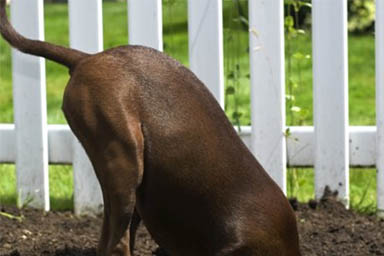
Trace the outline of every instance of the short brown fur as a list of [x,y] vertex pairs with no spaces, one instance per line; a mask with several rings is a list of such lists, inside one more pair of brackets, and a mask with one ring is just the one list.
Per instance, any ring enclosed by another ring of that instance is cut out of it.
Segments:
[[236,133],[220,107],[206,88],[193,73],[169,57],[155,50],[139,46],[123,46],[92,55],[47,43],[24,38],[13,29],[6,18],[5,0],[0,0],[0,32],[11,45],[26,53],[45,57],[71,68],[71,78],[65,90],[63,101],[63,110],[71,128],[84,147],[92,163],[101,186],[104,200],[104,220],[98,251],[101,256],[119,255],[130,256],[134,242],[133,236],[141,218],[157,243],[171,255],[188,256],[300,256],[295,216],[285,196],[246,147]]

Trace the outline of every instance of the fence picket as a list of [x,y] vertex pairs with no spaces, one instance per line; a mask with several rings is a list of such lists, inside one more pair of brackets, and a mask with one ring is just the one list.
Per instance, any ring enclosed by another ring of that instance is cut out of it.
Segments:
[[[130,45],[142,45],[154,48],[160,51],[164,50],[163,49],[162,28],[162,0],[128,0],[128,19],[129,41]],[[146,13],[146,15],[142,14]]]
[[[70,41],[71,47],[80,50],[90,53],[95,53],[103,50],[102,17],[102,0],[68,0],[69,9],[70,29]],[[74,207],[75,213],[79,215],[84,214],[88,214],[90,215],[99,213],[103,203],[101,189],[97,180],[91,164],[84,150],[79,142],[76,139],[73,144],[74,148],[73,164],[74,174]]]
[[377,0],[376,3],[376,19],[375,26],[376,54],[376,119],[377,127],[376,142],[377,156],[376,160],[377,176],[377,202],[379,215],[384,218],[384,75],[383,71],[384,67],[384,51],[383,47],[384,41],[384,2]]
[[315,192],[317,199],[322,196],[326,185],[332,190],[338,191],[339,198],[348,206],[349,196],[349,168],[348,133],[348,78],[347,45],[347,0],[313,0],[312,5],[313,25],[313,75],[314,97],[315,153]]
[[[19,206],[27,204],[33,207],[49,210],[48,162],[47,124],[46,109],[46,100],[45,61],[44,59],[24,54],[16,50],[12,50],[13,62],[13,80],[14,110],[15,126],[17,131],[16,136],[16,164],[17,174],[18,200]],[[21,0],[17,1],[13,1],[11,7],[11,20],[17,31],[30,38],[43,40],[44,36],[43,4],[43,0]]]
[[189,60],[190,68],[208,88],[222,107],[224,109],[224,89],[223,48],[223,32],[222,9],[222,0],[213,0],[209,1],[203,0],[188,0],[188,22],[189,44]]
[[262,0],[249,0],[250,52],[251,97],[252,140],[251,145],[252,150],[256,157],[274,180],[285,193],[286,190],[286,145],[284,133],[285,123],[285,100],[284,47],[283,6],[283,1],[277,0],[264,1]]

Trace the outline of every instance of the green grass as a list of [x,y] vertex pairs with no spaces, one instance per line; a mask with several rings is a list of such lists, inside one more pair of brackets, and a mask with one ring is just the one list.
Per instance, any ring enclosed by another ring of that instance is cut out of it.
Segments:
[[[351,209],[364,213],[375,213],[377,205],[376,196],[376,170],[374,169],[350,168],[350,205]],[[289,168],[287,175],[287,196],[296,198],[301,202],[306,202],[314,198],[314,173],[313,168]]]
[[376,169],[352,169],[350,175],[350,192],[351,192],[350,196],[351,208],[356,210],[360,212],[368,213],[372,213],[376,211],[377,204],[376,183]]
[[0,164],[0,172],[1,176],[0,181],[0,206],[1,204],[8,205],[16,205],[16,183],[15,170],[14,165]]
[[[234,123],[233,112],[241,113],[240,121],[241,125],[249,125],[250,121],[248,32],[242,28],[240,24],[234,20],[236,14],[232,6],[232,1],[224,1],[224,57],[225,87],[235,87],[236,95],[226,95],[226,113]],[[374,35],[350,35],[349,40],[349,116],[351,125],[375,125],[374,68]],[[175,3],[165,5],[163,9],[164,26],[164,51],[188,67],[187,6],[186,1],[176,0],[168,0]],[[292,58],[292,74],[287,76],[298,83],[298,87],[294,89],[293,93],[296,99],[295,104],[303,110],[292,117],[287,108],[287,125],[313,125],[312,68],[312,59],[298,61]],[[373,212],[376,202],[376,184],[375,169],[352,169],[350,177],[351,203],[352,207],[361,211]],[[103,29],[105,49],[127,44],[128,40],[126,2],[121,3],[104,3],[103,13],[104,25]],[[66,123],[60,107],[64,88],[69,77],[67,69],[50,61],[46,61],[47,77],[47,98],[48,120],[49,124]],[[0,38],[0,123],[13,123],[12,85],[10,47]],[[71,209],[73,202],[73,193],[72,168],[67,166],[50,166],[51,205],[53,209]],[[68,46],[68,27],[67,6],[62,4],[45,4],[45,37],[47,41]],[[313,197],[313,169],[290,169],[288,173],[288,195],[297,197],[303,202]],[[16,204],[16,186],[14,165],[0,165],[0,204]],[[291,47],[295,52],[299,51],[305,54],[311,54],[311,38],[309,34],[286,43],[286,47]]]
[[58,210],[66,210],[73,209],[73,170],[72,166],[50,165],[49,170],[49,178],[50,198],[51,208]]
[[[66,210],[73,209],[73,175],[72,166],[49,165],[49,180],[50,198],[51,208],[57,210]],[[0,205],[16,205],[17,201],[16,174],[15,165],[5,164],[0,164],[0,172],[1,176],[0,181]]]

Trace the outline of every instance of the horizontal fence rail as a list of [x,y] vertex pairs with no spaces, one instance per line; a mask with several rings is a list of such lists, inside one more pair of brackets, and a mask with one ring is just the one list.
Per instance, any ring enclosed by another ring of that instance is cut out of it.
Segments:
[[[349,126],[349,165],[355,167],[374,167],[376,164],[376,127],[372,126]],[[314,127],[308,126],[294,126],[289,128],[291,133],[287,141],[287,165],[293,167],[305,167],[314,166],[315,158],[314,152],[315,146],[315,138]],[[75,147],[72,142],[76,140],[68,125],[48,125],[48,149],[49,163],[56,164],[72,164],[74,155]],[[0,157],[0,163],[15,163],[17,152],[15,142],[16,133],[14,124],[0,124]],[[250,148],[251,144],[251,126],[242,126],[239,134],[245,144]]]
[[[249,0],[249,42],[250,64],[251,108],[252,127],[242,127],[239,135],[285,193],[286,187],[286,166],[314,166],[316,198],[320,197],[325,186],[338,190],[340,199],[348,205],[349,191],[349,166],[377,167],[377,193],[379,213],[384,213],[384,75],[381,71],[384,67],[384,3],[376,0],[376,100],[377,126],[348,126],[347,12],[347,0],[313,0],[312,16],[314,107],[314,126],[286,127],[285,120],[284,21],[283,0]],[[13,63],[14,108],[15,124],[0,124],[0,163],[16,163],[19,202],[33,199],[33,207],[49,210],[48,164],[74,164],[74,206],[76,214],[91,214],[100,212],[103,204],[100,190],[90,162],[83,149],[67,125],[47,125],[45,86],[45,63],[43,59],[25,55],[13,50]],[[211,91],[223,108],[224,106],[223,33],[222,0],[188,0],[189,57],[190,67]],[[102,0],[69,0],[70,42],[72,47],[91,53],[101,52],[103,43],[102,24]],[[129,43],[144,45],[163,51],[162,22],[162,0],[127,0]],[[43,0],[13,0],[11,10],[12,22],[18,31],[26,36],[43,40]],[[284,134],[289,127],[289,135]]]

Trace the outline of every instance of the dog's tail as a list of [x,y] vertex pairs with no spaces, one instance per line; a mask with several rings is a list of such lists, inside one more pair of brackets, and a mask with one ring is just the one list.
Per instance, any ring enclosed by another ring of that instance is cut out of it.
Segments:
[[17,32],[12,26],[9,22],[7,17],[6,10],[6,0],[0,0],[0,33],[7,42],[12,46],[25,53],[43,57],[58,63],[66,66],[70,69],[74,67],[80,60],[89,55],[83,52],[45,42],[37,40],[32,40],[24,37]]

